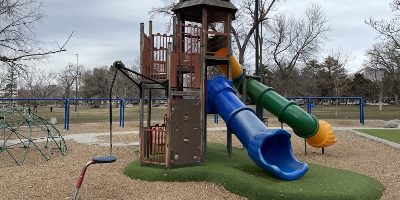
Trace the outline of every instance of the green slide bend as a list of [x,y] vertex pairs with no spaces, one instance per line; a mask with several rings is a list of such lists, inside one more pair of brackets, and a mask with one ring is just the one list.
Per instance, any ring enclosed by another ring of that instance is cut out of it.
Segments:
[[289,101],[274,91],[274,89],[266,86],[254,79],[246,79],[246,91],[249,97],[257,103],[277,117],[280,122],[285,123],[290,126],[299,137],[308,138],[314,136],[318,132],[319,126],[319,122],[314,116],[307,113],[293,102]]

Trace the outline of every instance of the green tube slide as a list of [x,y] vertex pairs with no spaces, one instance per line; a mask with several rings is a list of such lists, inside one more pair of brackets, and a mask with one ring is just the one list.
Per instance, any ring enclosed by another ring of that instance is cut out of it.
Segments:
[[[299,107],[293,102],[289,101],[274,91],[273,88],[266,86],[254,79],[248,78],[243,79],[242,75],[244,76],[242,67],[234,56],[230,56],[230,60],[232,72],[232,77],[234,84],[236,88],[240,88],[242,84],[242,80],[246,80],[246,92],[250,98],[274,115],[277,116],[280,122],[285,123],[290,126],[299,137],[308,138],[318,134],[319,129],[320,125],[318,120],[314,116],[307,113]],[[221,48],[214,54],[217,56],[225,56],[228,54],[228,50],[225,48]],[[228,73],[228,69],[227,65],[221,65],[220,68],[223,73],[226,74]],[[322,135],[325,136],[326,134]]]
[[314,136],[318,131],[319,127],[319,123],[317,119],[312,115],[310,115],[295,104],[297,103],[289,101],[274,91],[273,88],[264,85],[256,80],[252,79],[246,79],[246,91],[249,97],[255,101],[259,105],[260,105],[274,115],[277,116],[279,121],[288,124],[294,131],[298,136],[304,138],[308,138]]

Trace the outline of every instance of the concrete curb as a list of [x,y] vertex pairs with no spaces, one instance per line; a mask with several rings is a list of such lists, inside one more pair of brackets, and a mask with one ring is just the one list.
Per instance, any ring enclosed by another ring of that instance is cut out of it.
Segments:
[[400,144],[395,143],[387,140],[383,139],[373,136],[357,131],[350,129],[348,130],[358,135],[369,139],[372,140],[383,143],[392,147],[400,149]]

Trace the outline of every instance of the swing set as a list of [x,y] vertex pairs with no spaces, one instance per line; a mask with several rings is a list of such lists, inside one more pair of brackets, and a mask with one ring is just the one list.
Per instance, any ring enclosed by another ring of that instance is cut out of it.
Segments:
[[139,94],[142,99],[143,89],[142,84],[134,80],[128,73],[129,72],[156,84],[163,86],[164,88],[168,88],[167,83],[158,81],[143,75],[127,68],[125,66],[121,61],[117,61],[112,65],[115,69],[109,93],[109,155],[106,156],[96,157],[93,158],[85,164],[81,172],[77,182],[75,190],[72,196],[72,200],[76,200],[80,189],[83,183],[84,177],[89,166],[95,164],[106,164],[113,163],[117,161],[117,157],[113,154],[112,135],[112,92],[118,71],[119,71],[123,74],[139,88]]

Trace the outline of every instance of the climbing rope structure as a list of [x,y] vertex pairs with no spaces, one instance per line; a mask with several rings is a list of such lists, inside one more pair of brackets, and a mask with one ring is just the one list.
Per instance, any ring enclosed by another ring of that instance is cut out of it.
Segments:
[[29,155],[30,156],[38,155],[46,160],[48,160],[58,152],[60,154],[64,156],[67,152],[67,147],[65,141],[60,132],[53,124],[36,114],[32,113],[30,109],[24,108],[2,108],[0,111],[0,158],[5,159],[9,156],[11,160],[15,161],[19,165],[23,165],[27,160]]

